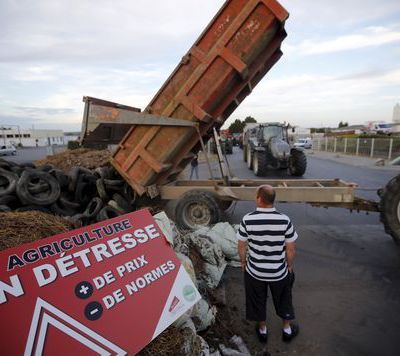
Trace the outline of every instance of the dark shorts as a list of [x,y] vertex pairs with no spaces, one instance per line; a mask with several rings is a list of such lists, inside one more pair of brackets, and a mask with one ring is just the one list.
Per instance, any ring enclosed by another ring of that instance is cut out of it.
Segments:
[[283,280],[271,282],[261,281],[253,277],[247,272],[245,272],[244,281],[245,279],[246,309],[246,316],[247,320],[258,321],[265,321],[267,312],[266,308],[267,304],[268,288],[270,289],[276,313],[279,317],[285,320],[291,320],[295,319],[294,309],[292,303],[292,287],[294,278],[294,274],[289,273]]

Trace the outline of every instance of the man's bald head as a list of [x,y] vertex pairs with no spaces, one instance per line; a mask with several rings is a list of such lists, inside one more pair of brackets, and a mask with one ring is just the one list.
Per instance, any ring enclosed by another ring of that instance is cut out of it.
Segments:
[[275,191],[273,187],[269,185],[261,185],[257,190],[256,196],[258,201],[264,205],[268,206],[272,206],[274,204],[276,195]]

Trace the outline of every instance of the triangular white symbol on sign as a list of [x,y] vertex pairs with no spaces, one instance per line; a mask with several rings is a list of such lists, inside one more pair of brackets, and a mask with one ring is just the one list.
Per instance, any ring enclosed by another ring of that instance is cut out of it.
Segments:
[[[110,355],[111,351],[118,355],[125,355],[128,353],[122,349],[71,317],[42,299],[38,298],[37,300],[25,349],[24,356],[37,355],[42,355],[48,326],[51,325],[68,335],[87,347],[101,355]],[[48,313],[45,312],[47,311],[56,316],[57,318],[54,317]],[[35,346],[35,340],[37,341]]]

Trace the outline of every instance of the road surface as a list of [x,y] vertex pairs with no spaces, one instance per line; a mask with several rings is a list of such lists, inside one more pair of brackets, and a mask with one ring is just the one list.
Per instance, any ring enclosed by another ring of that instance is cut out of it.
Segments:
[[[280,321],[275,315],[271,301],[268,302],[268,326],[270,334],[267,350],[273,355],[392,355],[399,354],[400,316],[400,248],[395,246],[390,236],[386,235],[380,222],[378,213],[367,214],[350,214],[346,209],[331,209],[315,208],[305,204],[278,204],[278,209],[290,216],[299,233],[295,271],[294,303],[301,332],[297,339],[290,345],[283,344],[281,340]],[[382,187],[400,171],[353,166],[318,158],[308,154],[308,168],[304,178],[340,178],[344,180],[358,183],[360,187],[374,188],[374,191],[357,191],[360,196],[378,200],[375,189]],[[244,294],[241,271],[229,267],[225,276],[228,303],[227,308],[232,317],[231,330],[242,335],[254,354],[264,354],[265,349],[256,339],[253,325],[245,320],[244,307]],[[242,151],[236,147],[234,154],[228,158],[235,175],[241,178],[257,178],[247,168],[242,160]],[[233,223],[239,223],[243,215],[254,209],[255,204],[248,202],[239,202],[227,220]],[[290,178],[285,174],[279,172],[271,172],[268,178]],[[207,178],[207,168],[201,164],[201,178]]]

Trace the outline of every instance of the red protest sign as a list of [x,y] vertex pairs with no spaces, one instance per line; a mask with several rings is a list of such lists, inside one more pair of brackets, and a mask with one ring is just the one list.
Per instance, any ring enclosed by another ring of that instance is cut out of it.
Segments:
[[133,213],[0,252],[0,312],[1,318],[0,335],[3,354],[53,354],[131,354],[139,351],[200,299],[200,295],[148,210],[142,210]]

